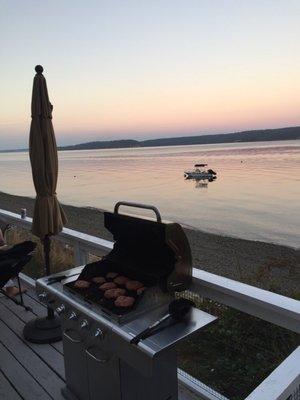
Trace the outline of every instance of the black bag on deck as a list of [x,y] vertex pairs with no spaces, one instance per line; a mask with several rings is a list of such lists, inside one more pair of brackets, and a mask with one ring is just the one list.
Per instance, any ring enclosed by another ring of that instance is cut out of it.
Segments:
[[26,255],[26,256],[19,260],[9,258],[4,260],[0,260],[0,289],[12,278],[16,277],[21,271],[26,264],[30,261],[31,257],[31,255]]
[[[22,259],[24,257],[33,251],[36,247],[36,243],[32,241],[25,241],[15,245],[7,247],[2,250],[0,249],[0,261],[8,259],[8,258],[18,260]],[[1,268],[0,270],[0,275],[1,273]]]
[[36,243],[31,241],[26,241],[0,250],[0,289],[7,283],[9,279],[16,277],[23,268],[29,261],[31,258],[30,254],[36,247]]

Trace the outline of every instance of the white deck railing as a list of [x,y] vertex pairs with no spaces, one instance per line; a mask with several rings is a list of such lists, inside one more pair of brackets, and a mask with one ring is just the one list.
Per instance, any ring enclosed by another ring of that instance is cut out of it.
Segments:
[[[198,269],[194,267],[191,292],[229,306],[300,334],[300,302],[296,300],[267,291],[236,281]],[[249,396],[244,400],[300,400],[300,346],[283,361]],[[88,260],[88,254],[103,255],[112,249],[113,243],[106,240],[70,229],[65,228],[56,238],[74,247],[75,266],[84,265]],[[204,400],[217,400],[226,398],[197,380],[191,377],[183,371],[179,371],[180,382]],[[0,217],[6,221],[24,228],[30,229],[32,218],[23,219],[17,214],[0,209]]]

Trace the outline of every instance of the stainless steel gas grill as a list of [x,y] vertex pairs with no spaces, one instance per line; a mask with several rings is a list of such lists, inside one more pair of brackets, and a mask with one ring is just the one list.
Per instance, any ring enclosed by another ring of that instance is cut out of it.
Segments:
[[[150,206],[122,202],[117,204],[113,213],[105,212],[105,226],[114,235],[114,249],[99,262],[88,264],[84,267],[75,268],[62,274],[58,274],[37,280],[37,290],[40,299],[57,311],[62,321],[66,382],[63,392],[65,398],[72,400],[177,400],[178,396],[177,368],[175,346],[181,341],[215,320],[213,316],[194,308],[182,319],[172,319],[141,340],[134,342],[133,338],[167,313],[169,304],[174,298],[175,293],[186,289],[190,286],[192,277],[192,264],[190,246],[180,224],[162,222],[158,210]],[[118,209],[122,205],[151,209],[156,213],[157,221],[121,214]],[[106,291],[101,285],[105,284]]]

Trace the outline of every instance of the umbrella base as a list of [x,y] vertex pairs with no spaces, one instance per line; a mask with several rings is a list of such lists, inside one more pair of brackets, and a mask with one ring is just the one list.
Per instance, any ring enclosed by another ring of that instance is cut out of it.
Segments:
[[62,338],[61,325],[59,317],[54,316],[50,318],[48,316],[41,318],[37,318],[28,322],[25,326],[23,330],[23,335],[26,340],[33,343],[43,344],[56,342],[61,340]]

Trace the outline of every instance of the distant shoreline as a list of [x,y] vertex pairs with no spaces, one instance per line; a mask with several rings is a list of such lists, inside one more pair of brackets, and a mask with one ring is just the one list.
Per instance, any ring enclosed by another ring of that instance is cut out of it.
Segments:
[[[299,273],[300,267],[300,250],[280,245],[219,235],[205,232],[183,226],[191,246],[194,266],[201,269],[233,279],[271,290],[290,296],[299,291],[300,281]],[[68,218],[67,227],[79,231],[108,240],[112,240],[110,233],[104,228],[104,217],[103,210],[90,207],[77,207],[69,205],[63,205]],[[0,208],[13,212],[20,213],[21,208],[26,208],[28,217],[33,215],[34,198],[11,195],[0,191]]]
[[[131,148],[159,147],[164,146],[197,145],[231,143],[246,143],[270,141],[300,140],[300,126],[295,127],[291,127],[271,129],[255,130],[236,132],[232,133],[191,136],[187,136],[166,138],[153,139],[140,141],[131,139],[107,141],[95,141],[66,146],[59,146],[58,151],[71,150],[82,150],[105,149]],[[0,150],[0,153],[17,152],[29,151],[26,149],[10,150]]]

